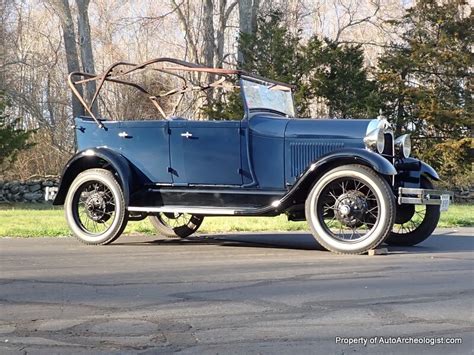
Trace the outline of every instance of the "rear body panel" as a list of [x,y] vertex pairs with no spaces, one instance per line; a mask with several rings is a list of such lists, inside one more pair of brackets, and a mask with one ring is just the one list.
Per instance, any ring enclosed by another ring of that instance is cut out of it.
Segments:
[[168,125],[166,121],[109,121],[103,122],[104,128],[99,128],[94,121],[80,118],[76,120],[77,151],[82,151],[90,148],[101,147],[106,147],[122,155],[138,170],[152,182],[172,183],[172,177],[167,168],[170,166]]

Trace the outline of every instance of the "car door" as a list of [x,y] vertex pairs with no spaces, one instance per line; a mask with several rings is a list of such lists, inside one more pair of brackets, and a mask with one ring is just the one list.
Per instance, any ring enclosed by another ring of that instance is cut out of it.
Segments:
[[116,133],[120,140],[120,149],[123,155],[143,174],[153,183],[171,183],[172,179],[169,170],[170,163],[169,150],[169,145],[168,122],[164,121],[151,120],[149,121],[122,121]]
[[174,120],[169,123],[170,133],[170,158],[173,183],[185,185],[191,184],[212,185],[242,185],[240,146],[240,121],[200,121]]

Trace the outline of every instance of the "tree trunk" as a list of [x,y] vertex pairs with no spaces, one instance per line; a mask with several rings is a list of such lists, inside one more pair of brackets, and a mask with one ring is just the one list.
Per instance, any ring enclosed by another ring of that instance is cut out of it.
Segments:
[[5,72],[7,68],[4,65],[6,61],[6,45],[5,40],[6,35],[5,24],[6,18],[5,20],[6,7],[5,0],[0,0],[0,95],[2,90],[3,91],[6,78]]
[[[79,63],[74,26],[69,4],[69,0],[50,0],[51,5],[53,6],[59,16],[63,32],[64,45],[66,54],[67,68],[68,72],[78,71],[80,70]],[[76,117],[83,115],[84,111],[78,99],[72,94],[72,102],[73,116]],[[82,87],[78,85],[77,89],[82,96]]]
[[250,25],[251,33],[254,34],[256,33],[257,29],[257,18],[260,4],[260,0],[253,0],[252,6],[251,9],[251,14]]
[[213,67],[214,65],[215,42],[214,35],[214,30],[213,13],[214,9],[212,0],[204,0],[204,6],[203,10],[204,14],[203,19],[203,64],[209,67]]
[[[202,55],[203,59],[203,64],[208,67],[214,67],[215,42],[214,35],[214,30],[213,13],[214,9],[213,4],[213,0],[204,0],[204,4],[203,11],[204,15],[203,18],[203,51]],[[207,90],[206,95],[207,105],[211,105],[213,101],[213,90]],[[213,74],[208,74],[207,78],[209,82],[213,81],[215,77]]]
[[[78,9],[78,26],[79,42],[80,54],[83,71],[87,73],[95,73],[94,59],[93,55],[91,39],[91,31],[89,21],[88,9],[90,0],[76,0],[76,4]],[[92,81],[86,84],[86,98],[89,103],[96,90],[96,82]],[[98,115],[98,105],[96,100],[91,108],[94,115]]]
[[[259,8],[260,0],[239,0],[239,29],[240,33],[250,34],[254,34],[257,29],[257,17]],[[238,54],[238,62],[241,66],[243,64],[244,60],[242,52],[239,49]]]
[[216,40],[217,44],[216,51],[216,58],[215,62],[217,67],[222,68],[225,57],[224,51],[225,37],[225,33],[227,26],[228,20],[234,9],[238,4],[238,0],[233,0],[227,8],[227,0],[219,0],[219,6],[218,4],[219,12],[219,21],[218,30],[216,34]]
[[222,68],[223,64],[225,36],[226,20],[225,16],[226,14],[226,10],[227,0],[219,0],[219,29],[216,35],[217,46],[216,49],[216,67]]

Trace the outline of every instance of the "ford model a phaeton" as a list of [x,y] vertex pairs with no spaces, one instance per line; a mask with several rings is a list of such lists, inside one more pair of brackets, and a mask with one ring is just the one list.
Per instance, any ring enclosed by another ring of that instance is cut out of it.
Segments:
[[[109,244],[120,236],[128,221],[149,218],[160,234],[167,236],[186,237],[197,231],[205,216],[274,216],[285,213],[291,221],[307,220],[313,236],[324,248],[339,253],[360,254],[385,242],[391,245],[415,245],[430,236],[437,224],[441,210],[447,209],[450,199],[449,193],[434,190],[431,181],[440,179],[429,165],[410,156],[410,138],[406,134],[395,139],[390,124],[384,119],[363,120],[311,119],[295,119],[291,86],[236,70],[209,68],[169,58],[160,58],[138,65],[122,62],[112,65],[104,74],[70,73],[69,84],[89,115],[75,118],[77,152],[66,165],[54,205],[64,205],[67,221],[74,235],[86,244]],[[240,88],[245,117],[240,121],[206,120],[189,120],[166,114],[160,103],[161,98],[177,94],[178,104],[186,93],[221,87],[234,87],[236,82]],[[147,95],[164,119],[160,120],[107,120],[94,113],[92,107],[104,85],[109,82],[128,85]],[[125,79],[126,75],[144,69],[174,75],[185,83],[182,88],[154,95],[142,86]],[[215,80],[206,85],[190,85],[184,76],[190,72],[201,73]],[[92,81],[97,83],[96,93],[87,103],[77,87]]]

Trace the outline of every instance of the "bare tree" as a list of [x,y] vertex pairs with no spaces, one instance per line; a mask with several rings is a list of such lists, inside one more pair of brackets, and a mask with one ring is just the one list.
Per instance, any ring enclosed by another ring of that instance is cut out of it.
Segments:
[[402,17],[405,11],[403,2],[391,0],[372,0],[368,1],[358,0],[318,0],[313,3],[309,2],[307,6],[311,11],[311,15],[313,22],[307,27],[312,27],[311,32],[323,38],[327,38],[336,43],[343,44],[353,44],[362,45],[368,65],[376,65],[378,56],[383,52],[390,42],[397,40],[397,30],[390,24],[390,20]]
[[[92,47],[91,32],[88,9],[91,0],[76,0],[76,4],[78,9],[78,33],[81,62],[83,71],[87,73],[95,73],[95,67]],[[86,85],[86,97],[89,101],[93,96],[96,89],[96,82],[88,82]],[[96,115],[98,114],[98,110],[97,101],[95,101],[91,111]]]
[[216,38],[217,43],[216,48],[216,67],[222,67],[226,56],[224,52],[225,48],[225,33],[228,26],[228,23],[233,11],[238,4],[238,0],[234,0],[227,8],[227,0],[219,0],[219,30],[217,31]]
[[172,3],[176,10],[181,27],[185,34],[186,44],[191,48],[190,59],[192,61],[199,61],[199,54],[198,50],[197,41],[195,38],[192,28],[189,14],[190,8],[189,0],[183,1],[178,5],[175,0],[171,0]]
[[[69,3],[69,0],[48,0],[55,10],[60,20],[63,32],[63,36],[65,51],[68,72],[78,71],[80,70],[79,61],[74,24]],[[72,102],[73,116],[76,117],[83,114],[83,109],[79,101],[72,94]],[[82,88],[78,87],[79,92],[82,94]]]
[[[377,58],[392,39],[396,41],[397,31],[384,21],[404,16],[406,3],[395,0],[146,0],[121,1],[110,0],[0,0],[0,89],[5,90],[10,100],[12,117],[19,117],[21,128],[39,130],[38,143],[33,150],[25,152],[24,165],[18,164],[17,172],[34,173],[35,169],[55,174],[72,150],[74,131],[67,129],[70,124],[70,117],[82,114],[84,110],[74,97],[71,101],[65,79],[69,71],[101,72],[113,62],[123,60],[138,63],[154,57],[169,56],[217,67],[232,66],[243,59],[236,50],[239,31],[243,33],[253,33],[256,28],[257,13],[279,8],[284,14],[285,25],[292,30],[304,29],[299,33],[304,40],[314,35],[335,40],[342,44],[362,44],[368,65],[376,65]],[[107,84],[100,97],[101,111],[108,107],[107,115],[111,117],[154,117],[152,111],[139,100],[134,90],[125,92],[112,84]],[[187,94],[182,101],[184,107],[179,109],[179,114],[197,117],[203,112],[198,106],[204,104],[207,98],[202,92],[198,93]],[[141,83],[158,91],[181,84],[177,79],[158,77],[154,82],[148,72],[143,74]],[[83,88],[86,98],[94,91],[93,84]],[[201,72],[201,77],[194,74],[184,74],[196,82],[205,77]],[[36,169],[35,161],[45,161],[44,167]],[[218,91],[212,99],[217,100],[222,92]],[[316,97],[315,105],[322,101]]]
[[[333,3],[336,10],[337,18],[337,31],[334,40],[337,44],[341,39],[341,36],[351,28],[359,25],[365,23],[372,21],[378,13],[380,9],[380,0],[372,0],[368,5],[368,9],[369,13],[367,13],[362,16],[358,15],[359,9],[358,11],[359,6],[351,2],[347,3],[343,2]],[[338,14],[340,10],[342,13]],[[345,21],[341,20],[345,18]]]

